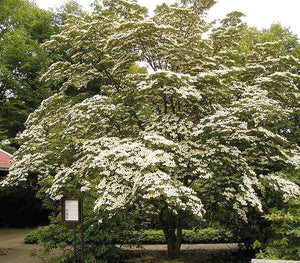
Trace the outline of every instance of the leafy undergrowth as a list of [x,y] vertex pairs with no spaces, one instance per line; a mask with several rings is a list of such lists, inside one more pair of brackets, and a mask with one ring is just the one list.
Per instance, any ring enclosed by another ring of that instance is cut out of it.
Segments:
[[[183,230],[183,239],[182,243],[189,244],[195,244],[216,243],[235,243],[239,241],[239,239],[233,236],[233,235],[230,231],[223,229],[206,228],[198,230]],[[134,232],[127,231],[123,231],[114,241],[114,243],[121,244],[166,244],[165,236],[162,230],[144,230],[142,231],[132,231]],[[25,244],[33,244],[38,243],[38,231],[35,230],[27,234],[24,240]]]

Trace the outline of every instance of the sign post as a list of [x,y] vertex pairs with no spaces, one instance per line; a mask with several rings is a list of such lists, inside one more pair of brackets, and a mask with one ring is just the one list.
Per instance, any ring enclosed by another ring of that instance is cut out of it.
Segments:
[[[77,246],[76,233],[80,233],[81,235],[81,262],[83,263],[84,261],[84,253],[83,232],[83,201],[82,197],[64,197],[62,200],[62,221],[68,224],[73,224],[73,233],[74,237],[73,241],[74,247],[74,263],[77,263]],[[77,223],[80,223],[80,231],[77,231],[76,226],[77,228]]]

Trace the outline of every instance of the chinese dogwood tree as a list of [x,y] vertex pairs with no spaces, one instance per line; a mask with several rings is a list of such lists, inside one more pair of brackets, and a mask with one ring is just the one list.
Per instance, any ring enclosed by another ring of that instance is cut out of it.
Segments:
[[[100,211],[106,211],[108,217],[112,218],[121,210],[143,209],[145,213],[157,216],[167,239],[169,257],[176,257],[180,249],[183,224],[187,218],[202,219],[205,213],[214,214],[220,209],[234,211],[245,222],[253,209],[262,214],[266,208],[263,201],[274,191],[281,193],[284,198],[299,196],[299,187],[285,178],[285,173],[299,169],[299,148],[288,141],[281,133],[281,129],[289,130],[288,119],[298,106],[299,92],[297,88],[299,61],[291,55],[284,55],[278,42],[259,43],[249,50],[241,51],[239,43],[243,26],[240,12],[230,13],[215,26],[204,21],[206,11],[214,4],[215,0],[185,0],[170,6],[163,4],[157,7],[153,17],[147,17],[147,10],[134,1],[116,0],[103,0],[90,15],[83,17],[71,15],[61,29],[61,34],[53,36],[44,46],[48,49],[60,50],[61,60],[51,66],[43,77],[44,81],[54,80],[61,84],[61,91],[42,102],[41,106],[27,119],[25,131],[18,137],[21,146],[14,157],[12,170],[3,185],[19,184],[28,179],[32,173],[38,174],[38,181],[44,194],[54,200],[58,200],[65,194],[84,194],[94,197],[94,216]],[[141,62],[149,68],[147,73],[132,72],[131,68],[136,62]]]

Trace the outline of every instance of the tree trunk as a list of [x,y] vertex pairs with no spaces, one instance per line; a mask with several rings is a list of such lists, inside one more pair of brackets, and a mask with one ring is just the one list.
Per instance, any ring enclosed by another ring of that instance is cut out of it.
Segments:
[[161,221],[161,222],[166,239],[167,243],[168,253],[168,258],[171,259],[175,259],[179,257],[180,255],[180,251],[182,240],[182,229],[180,217],[179,215],[175,215],[170,213],[167,213],[167,218],[163,218],[168,220]]
[[178,234],[178,232],[176,236],[175,232],[174,230],[174,235],[172,235],[168,237],[167,238],[168,257],[170,259],[175,259],[179,257],[180,256],[181,240],[181,236],[179,239]]

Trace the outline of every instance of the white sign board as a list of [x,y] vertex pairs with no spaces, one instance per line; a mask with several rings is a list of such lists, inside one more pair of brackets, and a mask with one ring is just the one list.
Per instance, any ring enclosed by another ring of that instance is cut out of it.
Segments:
[[79,221],[79,200],[65,200],[65,220],[68,221]]

